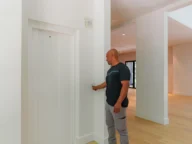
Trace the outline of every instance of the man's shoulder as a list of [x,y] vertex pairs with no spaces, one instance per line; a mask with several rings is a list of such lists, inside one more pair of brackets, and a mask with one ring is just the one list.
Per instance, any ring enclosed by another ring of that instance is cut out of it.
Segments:
[[120,61],[119,66],[120,70],[121,68],[124,69],[128,69],[128,67],[124,64],[121,62]]
[[112,67],[111,67],[106,71],[109,72],[112,70]]

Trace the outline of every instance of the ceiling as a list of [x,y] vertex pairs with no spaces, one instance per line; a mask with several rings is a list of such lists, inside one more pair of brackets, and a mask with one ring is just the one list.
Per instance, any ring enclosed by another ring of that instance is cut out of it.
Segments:
[[[124,50],[126,51],[136,49],[136,25],[135,23],[131,23],[129,24],[128,24],[112,31],[111,34],[111,46],[114,48],[116,48],[120,50]],[[124,34],[126,35],[123,35]]]
[[142,15],[142,14],[150,12],[157,9],[165,6],[172,3],[179,1],[180,0],[111,0],[111,27],[113,28],[121,26],[121,24],[122,24],[133,19],[138,16]]
[[180,44],[192,42],[192,29],[191,29],[188,27],[180,23],[175,20],[174,20],[171,18],[169,18],[168,25],[169,23],[168,28],[168,38],[169,46],[172,46]]
[[[123,51],[131,51],[136,49],[136,27],[135,23],[129,23],[131,24],[127,24],[127,25],[117,29],[113,30],[111,36],[111,46],[114,48],[116,48]],[[192,29],[191,29],[176,21],[171,18],[169,18],[168,23],[168,40],[169,46],[172,46],[184,43],[192,42]],[[123,35],[124,34],[126,35]]]
[[[135,17],[154,10],[167,5],[175,2],[180,0],[111,0],[112,4],[110,5],[112,6],[111,13],[111,18],[112,16],[111,23],[112,30],[111,35],[111,46],[120,50],[121,51],[125,52],[134,51],[136,48],[136,24],[134,21]],[[169,46],[172,46],[184,43],[187,43],[192,41],[192,29],[191,29],[176,21],[170,18],[169,18],[168,22],[169,30],[168,34],[169,32],[168,38]]]

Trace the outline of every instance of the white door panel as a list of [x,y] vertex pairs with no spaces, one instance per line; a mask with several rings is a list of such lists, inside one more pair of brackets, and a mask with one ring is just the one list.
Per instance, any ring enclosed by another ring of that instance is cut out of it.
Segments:
[[29,64],[28,71],[29,80],[28,84],[29,90],[29,114],[28,112],[29,121],[28,125],[29,127],[28,132],[29,136],[28,140],[29,144],[72,144],[72,113],[72,99],[74,92],[74,83],[73,79],[74,75],[73,56],[74,41],[72,36],[62,34],[39,30],[37,29],[33,29],[32,34],[32,46],[29,47],[28,54],[28,60]]

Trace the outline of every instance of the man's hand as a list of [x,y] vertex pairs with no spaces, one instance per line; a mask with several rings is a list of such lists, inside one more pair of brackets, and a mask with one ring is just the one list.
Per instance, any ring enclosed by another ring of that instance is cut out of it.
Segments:
[[114,113],[119,113],[121,108],[121,103],[119,103],[117,102],[114,107]]
[[103,82],[102,84],[95,86],[92,85],[92,89],[95,91],[100,90],[98,89],[102,89],[106,87],[106,82]]
[[97,86],[92,86],[92,88],[95,92],[96,91],[98,90]]

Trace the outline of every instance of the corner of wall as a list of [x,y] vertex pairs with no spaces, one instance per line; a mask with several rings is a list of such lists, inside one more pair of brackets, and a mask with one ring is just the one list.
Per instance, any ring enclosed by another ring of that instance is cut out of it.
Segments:
[[99,144],[108,144],[108,138],[104,138],[104,139],[101,138],[95,134],[94,137],[94,141],[95,141]]
[[136,117],[150,121],[163,125],[165,125],[169,124],[169,118],[166,118],[153,115],[154,116],[148,115],[144,115],[143,112],[141,112],[137,111],[136,113]]
[[76,140],[76,144],[86,144],[90,142],[94,141],[99,144],[108,144],[108,138],[103,139],[95,133],[92,133],[85,135],[81,137],[77,137]]
[[90,133],[90,134],[85,135],[81,137],[77,137],[76,140],[76,144],[86,144],[90,142],[95,140],[94,137],[94,133]]
[[169,123],[169,118],[164,118],[164,125],[168,125]]

